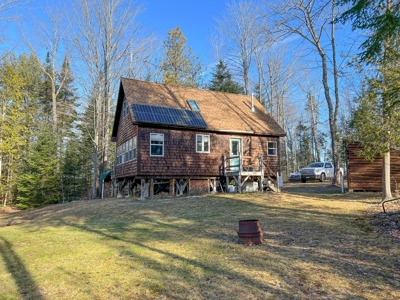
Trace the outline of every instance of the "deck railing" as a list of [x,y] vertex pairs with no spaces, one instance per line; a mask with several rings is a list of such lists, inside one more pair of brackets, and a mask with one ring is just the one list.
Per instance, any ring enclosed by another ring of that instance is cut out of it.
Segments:
[[[233,156],[226,156],[224,153],[223,160],[223,172],[224,176],[231,174],[259,173],[262,173],[263,169],[263,155],[260,153],[257,157],[251,156],[246,156],[239,152],[239,155]],[[235,159],[234,164],[231,164],[233,159]]]

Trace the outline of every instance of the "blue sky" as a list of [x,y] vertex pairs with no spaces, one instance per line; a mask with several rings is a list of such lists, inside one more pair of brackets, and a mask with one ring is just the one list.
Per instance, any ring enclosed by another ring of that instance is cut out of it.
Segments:
[[[200,56],[205,66],[211,62],[212,50],[209,41],[212,32],[215,25],[215,19],[220,17],[225,8],[225,1],[215,0],[204,0],[200,1],[186,0],[151,0],[143,1],[139,0],[134,2],[143,6],[143,12],[139,15],[139,19],[144,27],[158,37],[162,41],[167,38],[167,31],[179,25],[187,40],[187,44],[191,46],[196,55]],[[32,0],[18,9],[14,9],[13,14],[17,14],[20,18],[17,22],[22,22],[29,19],[32,14],[39,18],[42,14],[42,9],[48,5],[62,8],[64,6],[68,9],[68,1],[54,0]],[[21,42],[17,36],[17,31],[15,26],[9,23],[8,30],[10,40],[13,48],[16,44],[19,49]]]
[[216,23],[214,18],[220,18],[225,8],[226,1],[216,0],[204,0],[200,1],[188,0],[184,1],[180,0],[153,0],[149,1],[141,1],[145,9],[140,18],[144,26],[155,33],[163,42],[167,37],[167,31],[179,25],[187,40],[188,46],[191,46],[196,55],[200,56],[204,65],[208,65],[212,62],[213,53],[209,41]]

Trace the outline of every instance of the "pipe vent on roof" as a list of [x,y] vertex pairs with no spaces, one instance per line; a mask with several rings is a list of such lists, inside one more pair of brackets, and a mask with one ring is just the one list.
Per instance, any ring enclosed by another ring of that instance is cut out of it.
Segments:
[[252,92],[251,97],[251,111],[254,112],[255,112],[254,105],[254,95]]

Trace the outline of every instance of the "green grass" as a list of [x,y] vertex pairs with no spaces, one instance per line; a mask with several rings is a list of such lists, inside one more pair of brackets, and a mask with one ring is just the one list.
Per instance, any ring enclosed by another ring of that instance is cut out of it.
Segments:
[[[207,197],[169,198],[141,201],[130,199],[95,200],[56,205],[40,209],[0,215],[0,299],[400,299],[400,255],[399,244],[374,230],[365,214],[366,210],[379,201],[379,195],[363,194],[340,194],[338,189],[327,188],[307,194],[308,185],[289,187],[283,193],[223,194]],[[259,219],[264,232],[265,243],[257,246],[246,246],[237,244],[238,219]],[[3,226],[11,222],[12,226]]]

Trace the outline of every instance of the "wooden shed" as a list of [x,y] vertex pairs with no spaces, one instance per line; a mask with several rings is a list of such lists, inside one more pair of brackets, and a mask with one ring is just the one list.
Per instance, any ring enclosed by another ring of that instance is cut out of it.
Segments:
[[[373,162],[366,161],[363,157],[358,155],[359,151],[362,149],[360,143],[349,143],[346,145],[347,165],[347,173],[348,187],[350,191],[382,191],[382,158],[377,156]],[[396,191],[400,189],[400,150],[391,150],[391,187],[392,191]]]
[[226,192],[234,190],[239,191],[257,182],[260,190],[265,177],[274,177],[279,170],[279,137],[285,136],[285,132],[256,99],[248,96],[210,91],[122,78],[119,93],[112,135],[112,140],[117,143],[115,175],[119,182],[119,186],[129,186],[129,190],[140,189],[142,198],[151,196],[161,189],[169,194],[202,193],[219,190]]

